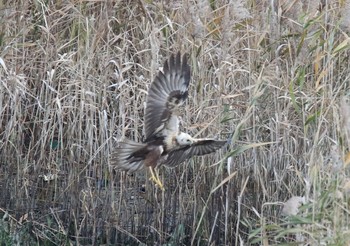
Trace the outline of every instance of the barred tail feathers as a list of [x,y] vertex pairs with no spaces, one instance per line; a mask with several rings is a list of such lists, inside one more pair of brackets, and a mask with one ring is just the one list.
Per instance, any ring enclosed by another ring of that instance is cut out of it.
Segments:
[[123,171],[133,172],[141,169],[144,168],[144,159],[139,156],[133,156],[133,153],[134,154],[145,148],[147,145],[143,143],[139,143],[134,141],[128,140],[124,140],[126,141],[119,142],[117,147],[115,151],[111,154],[110,161],[112,167],[116,169],[125,170]]

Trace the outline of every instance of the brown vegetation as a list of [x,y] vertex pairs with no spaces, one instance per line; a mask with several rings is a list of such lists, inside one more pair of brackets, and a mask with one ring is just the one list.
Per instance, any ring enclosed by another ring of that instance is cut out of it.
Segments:
[[[207,1],[1,1],[0,8],[0,242],[10,245],[27,241],[29,245],[98,245],[103,244],[126,245],[259,245],[299,243],[303,245],[346,245],[350,239],[350,210],[349,145],[350,127],[349,80],[350,8],[345,1]],[[122,137],[142,141],[144,105],[147,89],[165,59],[178,51],[189,53],[192,76],[188,100],[183,110],[183,128],[192,135],[229,139],[227,148],[209,156],[195,158],[173,169],[160,168],[160,174],[166,189],[163,193],[148,180],[149,173],[140,171],[131,176],[111,170],[107,159],[116,141]]]

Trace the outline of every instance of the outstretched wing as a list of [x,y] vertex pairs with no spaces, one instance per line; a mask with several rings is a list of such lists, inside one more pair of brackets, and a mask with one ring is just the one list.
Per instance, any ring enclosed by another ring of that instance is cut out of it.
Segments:
[[181,54],[178,52],[176,56],[172,55],[169,60],[165,62],[163,72],[159,72],[149,89],[146,105],[145,118],[145,132],[146,142],[163,131],[165,129],[176,132],[178,131],[178,120],[175,114],[176,108],[184,102],[188,95],[188,89],[190,78],[190,68],[188,64],[186,54],[181,59]]
[[194,144],[186,146],[180,149],[177,149],[168,153],[167,159],[162,163],[167,166],[173,167],[177,165],[194,156],[199,156],[208,154],[217,150],[224,146],[227,141],[221,141],[210,139],[202,139],[204,140],[199,140],[194,143]]

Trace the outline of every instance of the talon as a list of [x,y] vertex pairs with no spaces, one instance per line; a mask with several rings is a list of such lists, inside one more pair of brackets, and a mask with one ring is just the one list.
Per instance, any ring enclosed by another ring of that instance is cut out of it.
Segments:
[[151,176],[149,180],[153,181],[163,192],[165,190],[163,185],[159,177],[158,172],[151,167],[150,168]]

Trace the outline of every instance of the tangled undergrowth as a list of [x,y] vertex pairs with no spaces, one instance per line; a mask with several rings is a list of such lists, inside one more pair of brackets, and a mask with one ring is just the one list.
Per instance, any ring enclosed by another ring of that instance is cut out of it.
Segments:
[[[350,5],[345,1],[209,1],[7,1],[0,4],[0,239],[2,245],[85,245],[348,245],[350,240],[350,207],[349,147],[350,123],[349,83]],[[107,159],[117,140],[123,137],[141,141],[143,134],[144,103],[148,87],[165,59],[177,51],[188,52],[192,75],[189,97],[182,114],[182,128],[192,135],[213,137],[229,140],[226,149],[209,156],[195,158],[174,169],[159,168],[166,189],[163,193],[151,183],[147,171],[130,175],[112,170]]]

